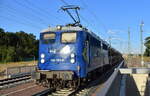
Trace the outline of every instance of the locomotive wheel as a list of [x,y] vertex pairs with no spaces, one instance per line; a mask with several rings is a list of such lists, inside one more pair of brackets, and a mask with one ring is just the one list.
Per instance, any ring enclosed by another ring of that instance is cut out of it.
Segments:
[[47,87],[48,83],[47,84],[47,80],[42,80],[41,84],[43,85],[41,86]]
[[57,83],[56,86],[56,90],[62,89],[61,88],[61,80],[57,80],[56,83]]
[[35,80],[35,84],[40,85],[40,80]]
[[81,81],[80,78],[76,80],[76,84],[75,89],[76,91],[80,86],[81,85],[80,82]]

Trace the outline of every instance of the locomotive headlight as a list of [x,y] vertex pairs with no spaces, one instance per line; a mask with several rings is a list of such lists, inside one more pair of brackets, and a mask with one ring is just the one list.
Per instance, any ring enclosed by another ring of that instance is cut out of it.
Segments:
[[43,59],[41,59],[41,63],[44,63],[46,61]]
[[67,45],[61,49],[60,53],[65,54],[71,53],[70,52],[70,47]]
[[62,28],[62,26],[60,25],[58,25],[56,26],[57,30],[61,30]]
[[70,56],[71,56],[72,59],[73,57],[74,59],[75,55],[73,52]]
[[42,53],[41,56],[41,58],[44,58],[45,56],[46,55]]
[[75,63],[75,59],[71,59],[70,61],[71,63]]

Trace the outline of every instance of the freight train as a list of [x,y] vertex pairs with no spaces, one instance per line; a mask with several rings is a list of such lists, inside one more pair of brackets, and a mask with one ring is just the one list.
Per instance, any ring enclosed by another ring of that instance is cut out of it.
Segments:
[[50,27],[49,28],[44,30],[40,33],[39,48],[39,60],[36,73],[36,79],[37,83],[41,84],[48,87],[59,88],[69,87],[76,88],[76,87],[81,85],[82,82],[86,82],[92,80],[104,71],[106,71],[104,69],[113,67],[117,64],[122,61],[122,54],[118,51],[111,47],[107,42],[103,40],[98,36],[96,34],[81,26],[77,26],[67,25],[66,26],[62,26]]

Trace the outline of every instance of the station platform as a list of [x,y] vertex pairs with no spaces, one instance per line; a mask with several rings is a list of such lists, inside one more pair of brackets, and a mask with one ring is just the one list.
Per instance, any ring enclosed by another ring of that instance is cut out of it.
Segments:
[[102,88],[98,88],[94,91],[96,92],[93,92],[92,96],[150,96],[150,75],[149,77],[150,72],[150,68],[121,68],[122,65],[121,64],[118,68],[117,67],[113,73],[109,78],[103,85],[104,86],[99,86]]

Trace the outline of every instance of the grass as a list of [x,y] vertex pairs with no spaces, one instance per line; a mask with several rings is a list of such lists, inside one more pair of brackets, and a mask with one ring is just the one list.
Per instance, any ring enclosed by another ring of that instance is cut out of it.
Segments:
[[150,62],[150,57],[144,57],[144,62]]
[[[144,62],[150,62],[150,57],[145,57],[144,55],[143,60],[144,58]],[[136,58],[141,60],[141,57],[139,56],[131,56],[131,58]],[[129,57],[124,57],[126,59]]]
[[4,71],[6,68],[10,67],[23,66],[30,66],[38,64],[37,63],[37,61],[22,61],[20,62],[12,62],[4,63],[0,63],[0,72]]
[[[130,56],[130,58],[124,57],[126,58],[124,59],[130,63],[127,64],[129,68],[130,67],[142,67],[141,64],[141,57],[139,56]],[[144,56],[143,58],[145,63],[148,62],[150,62],[150,57],[146,57]],[[146,67],[147,67],[147,65],[143,66]],[[130,61],[128,61],[128,60],[129,60]]]

